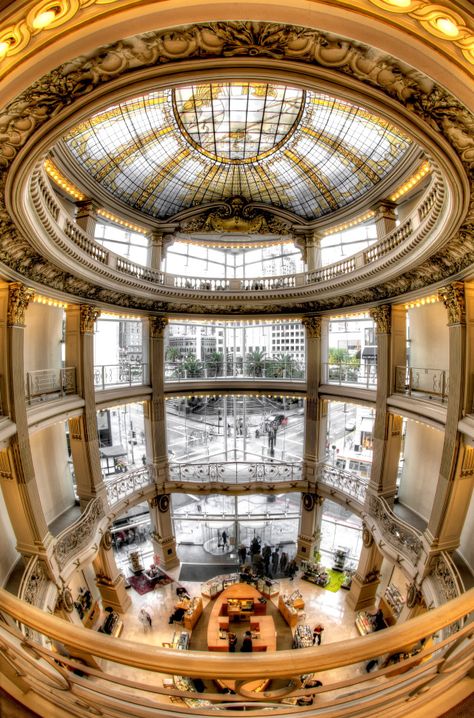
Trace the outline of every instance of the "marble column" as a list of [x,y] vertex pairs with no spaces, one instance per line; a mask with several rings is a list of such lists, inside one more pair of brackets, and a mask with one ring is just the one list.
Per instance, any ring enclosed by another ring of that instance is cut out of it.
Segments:
[[100,315],[100,310],[90,305],[70,305],[66,311],[66,365],[76,369],[77,390],[84,400],[85,404],[82,416],[69,419],[70,443],[78,494],[83,509],[91,499],[105,495],[105,486],[102,475],[100,460],[94,385],[94,352],[93,337],[95,322]]
[[321,241],[322,235],[315,231],[312,232],[305,235],[305,255],[306,267],[308,272],[315,271],[321,267]]
[[297,561],[306,560],[313,561],[315,552],[319,550],[321,534],[321,526],[322,520],[324,499],[315,493],[304,493],[301,498],[301,507],[299,528],[296,557]]
[[16,429],[7,447],[0,450],[0,481],[5,502],[17,540],[17,548],[24,558],[36,555],[40,556],[51,571],[48,553],[51,549],[52,541],[43,511],[36,481],[30,446],[25,390],[24,347],[25,312],[34,295],[34,291],[18,282],[14,282],[3,286],[0,292],[0,305],[1,309],[0,326],[5,354],[3,361],[6,377],[5,393],[7,401],[5,406]]
[[[376,413],[373,430],[373,450],[372,467],[368,493],[374,493],[385,498],[390,503],[395,498],[396,490],[396,476],[388,468],[394,466],[394,457],[400,449],[399,423],[397,419],[387,411],[387,399],[390,393],[392,372],[391,367],[391,305],[381,305],[370,310],[370,314],[376,323],[377,345],[377,372]],[[392,441],[391,450],[388,452],[388,443]]]
[[319,390],[321,370],[321,332],[322,318],[317,316],[304,316],[302,322],[306,330],[306,368],[307,386],[303,462],[304,460],[304,477],[315,490],[316,476],[316,468],[320,455],[321,405],[319,398]]
[[363,545],[357,569],[352,578],[351,588],[347,598],[348,605],[356,611],[366,607],[374,605],[378,586],[380,582],[380,569],[382,565],[383,557],[378,548],[368,527],[364,523],[362,535],[363,541]]
[[152,526],[153,526],[152,541],[154,553],[158,560],[160,566],[166,570],[179,565],[179,560],[176,553],[176,543],[171,515],[171,505],[170,496],[166,494],[159,494],[149,501],[149,508]]
[[125,588],[125,580],[123,575],[117,567],[112,544],[112,537],[110,531],[106,531],[101,540],[98,553],[93,561],[93,565],[96,576],[96,584],[100,592],[103,606],[105,607],[109,606],[119,613],[125,613],[131,605],[131,599]]
[[463,282],[455,282],[439,290],[439,296],[444,303],[448,313],[449,341],[449,390],[443,447],[434,501],[425,536],[433,552],[454,550],[459,545],[461,532],[473,489],[474,465],[474,449],[465,445],[458,430],[458,423],[465,409],[466,355],[466,308]]
[[163,257],[163,252],[164,248],[163,243],[163,232],[153,231],[150,237],[150,242],[148,254],[148,264],[152,269],[156,270],[160,270]]
[[164,372],[165,368],[164,353],[164,335],[168,320],[162,316],[149,318],[149,348],[150,382],[152,389],[151,399],[146,403],[144,408],[146,441],[147,445],[147,460],[154,465],[156,473],[156,479],[159,484],[168,477],[168,456],[166,430],[166,418],[164,388]]

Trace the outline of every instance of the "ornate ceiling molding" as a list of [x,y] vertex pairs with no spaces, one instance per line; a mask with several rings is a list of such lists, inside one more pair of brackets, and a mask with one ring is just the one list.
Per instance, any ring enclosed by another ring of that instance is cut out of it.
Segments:
[[[318,68],[371,87],[387,97],[390,105],[398,105],[417,119],[418,124],[425,123],[449,143],[467,170],[474,168],[473,117],[455,98],[420,73],[370,48],[307,28],[259,23],[214,23],[148,33],[122,41],[60,66],[34,84],[6,107],[0,118],[2,137],[0,145],[0,186],[3,190],[8,185],[8,172],[21,149],[43,134],[46,123],[50,126],[64,114],[70,116],[74,105],[81,106],[94,91],[104,91],[108,84],[120,80],[132,83],[134,74],[157,67],[162,74],[165,64],[172,72],[184,60],[220,58],[223,63],[236,57],[283,60],[296,71],[307,67]],[[259,303],[242,305],[234,300],[213,302],[211,310],[220,313],[265,313],[318,311],[386,300],[404,293],[419,289],[464,271],[474,262],[474,196],[473,192],[470,211],[458,233],[439,251],[416,268],[394,279],[363,290],[351,289],[347,295],[315,301],[297,302],[281,306]],[[85,299],[149,311],[201,313],[209,312],[209,304],[142,299],[111,290],[62,270],[41,256],[21,234],[12,221],[4,203],[0,208],[0,261],[10,268],[10,277],[21,275],[31,281]]]

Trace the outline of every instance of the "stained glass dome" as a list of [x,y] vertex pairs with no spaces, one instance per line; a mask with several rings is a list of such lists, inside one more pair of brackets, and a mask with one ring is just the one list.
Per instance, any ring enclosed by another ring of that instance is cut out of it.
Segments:
[[248,200],[287,209],[307,220],[317,219],[357,201],[393,172],[412,147],[412,143],[396,126],[361,107],[328,95],[277,84],[233,81],[159,90],[107,108],[77,126],[66,136],[63,144],[72,163],[77,162],[86,173],[117,201],[154,218],[166,219],[193,206],[223,200],[238,194]]

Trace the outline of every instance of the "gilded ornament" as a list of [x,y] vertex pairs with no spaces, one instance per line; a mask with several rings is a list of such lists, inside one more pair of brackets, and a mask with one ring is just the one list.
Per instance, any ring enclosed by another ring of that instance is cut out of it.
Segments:
[[101,313],[101,310],[96,307],[90,305],[82,304],[80,307],[80,328],[81,334],[92,333],[94,332],[95,321],[97,320]]
[[303,316],[302,323],[306,330],[308,337],[310,338],[321,339],[321,330],[322,318],[319,316]]
[[369,310],[369,314],[374,321],[376,325],[376,334],[391,334],[391,305],[382,305]]
[[438,290],[438,297],[444,304],[448,313],[448,325],[465,324],[465,307],[464,282],[454,282],[451,284],[443,287]]
[[25,326],[25,312],[30,302],[34,297],[35,292],[31,289],[19,282],[9,283],[8,309],[7,312],[7,322],[8,326]]
[[153,338],[162,338],[167,325],[168,325],[168,319],[162,315],[158,317],[150,317],[149,321],[150,331],[150,336]]

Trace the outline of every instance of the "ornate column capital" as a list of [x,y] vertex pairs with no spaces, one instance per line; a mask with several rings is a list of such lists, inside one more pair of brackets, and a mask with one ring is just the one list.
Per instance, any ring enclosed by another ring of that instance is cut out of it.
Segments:
[[391,334],[391,305],[380,305],[382,306],[375,307],[369,310],[369,314],[374,321],[376,325],[376,334]]
[[438,296],[445,306],[448,313],[448,326],[458,324],[465,324],[465,305],[464,282],[454,282],[451,284],[443,287],[438,290]]
[[156,317],[149,317],[150,335],[153,338],[162,338],[166,327],[168,324],[168,318],[163,316]]
[[302,319],[302,323],[306,330],[307,334],[309,338],[321,339],[321,328],[322,318],[319,316],[311,315],[309,316],[304,316]]
[[8,326],[25,326],[25,312],[30,302],[33,298],[35,293],[33,289],[28,288],[20,282],[14,282],[9,284],[9,288],[7,318],[7,322]]
[[101,310],[91,305],[82,304],[80,307],[80,330],[81,334],[92,333],[94,332],[94,328],[95,322],[101,314]]

